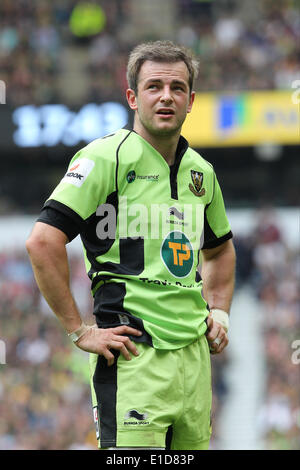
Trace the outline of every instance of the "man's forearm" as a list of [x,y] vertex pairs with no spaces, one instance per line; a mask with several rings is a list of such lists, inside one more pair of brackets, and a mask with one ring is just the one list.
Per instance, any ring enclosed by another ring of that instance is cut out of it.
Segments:
[[230,241],[223,249],[217,250],[214,256],[209,255],[207,249],[206,254],[203,259],[203,263],[201,271],[203,282],[203,294],[206,301],[207,301],[210,308],[216,308],[221,309],[229,313],[234,290],[235,278],[235,263],[236,259],[233,245]]
[[29,239],[26,245],[33,269],[35,278],[38,286],[42,294],[51,308],[67,331],[70,332],[78,329],[81,323],[81,319],[69,286],[69,269],[66,248],[64,245],[57,246],[56,244],[51,245],[47,240]]
[[[30,257],[36,281],[41,292],[52,309],[67,331],[69,333],[77,331],[82,323],[79,312],[69,287],[69,268],[66,247],[68,240],[66,235],[58,229],[43,223],[37,222],[29,238],[26,243],[27,250]],[[123,325],[112,328],[103,329],[90,327],[82,330],[80,336],[75,341],[77,346],[82,350],[104,356],[108,362],[109,367],[115,362],[115,355],[110,351],[111,349],[118,350],[126,360],[131,360],[131,353],[136,356],[139,354],[134,342],[130,340],[129,335],[137,336],[141,336],[142,332],[126,325]]]

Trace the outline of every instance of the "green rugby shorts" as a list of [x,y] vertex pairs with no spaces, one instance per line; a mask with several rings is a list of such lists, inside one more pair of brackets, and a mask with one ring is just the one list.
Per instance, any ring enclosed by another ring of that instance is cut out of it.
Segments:
[[[211,432],[210,415],[212,398],[210,353],[206,337],[203,335],[195,342],[181,349],[169,350],[161,350],[155,349],[144,343],[138,343],[139,356],[133,356],[129,362],[116,351],[114,364],[108,368],[106,358],[90,353],[92,402],[99,448],[116,447],[158,447],[176,450],[197,450],[208,449]],[[170,441],[166,446],[166,435]]]

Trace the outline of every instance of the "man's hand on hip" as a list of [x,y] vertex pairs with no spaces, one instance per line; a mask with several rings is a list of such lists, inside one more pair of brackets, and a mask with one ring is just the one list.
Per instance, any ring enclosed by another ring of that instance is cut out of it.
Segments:
[[138,357],[139,353],[135,345],[128,337],[122,335],[129,335],[140,336],[143,334],[134,328],[123,325],[113,328],[103,329],[96,326],[89,329],[75,344],[82,350],[104,356],[108,362],[108,367],[114,364],[114,356],[110,350],[111,349],[119,350],[126,360],[131,360],[131,353]]
[[223,326],[213,319],[210,314],[207,318],[207,328],[206,335],[209,345],[211,354],[218,354],[222,352],[229,342],[228,336]]

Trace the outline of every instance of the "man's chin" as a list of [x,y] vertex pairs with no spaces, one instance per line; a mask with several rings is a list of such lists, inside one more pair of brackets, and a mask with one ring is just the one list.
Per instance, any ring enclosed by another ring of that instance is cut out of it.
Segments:
[[178,131],[179,133],[181,129],[181,125],[180,127],[168,124],[169,123],[164,123],[161,125],[156,126],[151,129],[151,133],[154,135],[161,136],[172,136],[178,134]]

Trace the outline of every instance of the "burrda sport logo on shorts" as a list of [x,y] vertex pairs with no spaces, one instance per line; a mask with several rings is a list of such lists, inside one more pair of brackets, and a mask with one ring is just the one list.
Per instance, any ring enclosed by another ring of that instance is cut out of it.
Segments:
[[192,270],[194,258],[193,249],[192,244],[184,233],[179,231],[171,231],[165,238],[162,244],[161,249],[161,257],[166,267],[170,273],[174,276],[178,278],[183,278],[188,276]]
[[127,412],[124,417],[124,425],[131,425],[136,426],[145,425],[149,425],[150,423],[147,419],[149,415],[147,414],[149,413],[142,413],[135,409],[132,409]]

